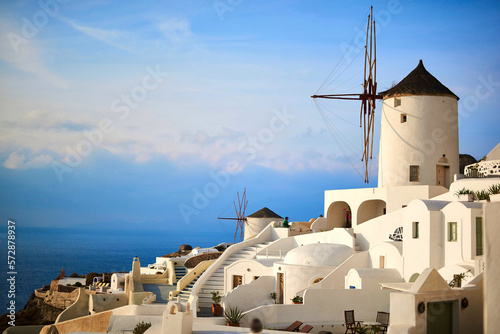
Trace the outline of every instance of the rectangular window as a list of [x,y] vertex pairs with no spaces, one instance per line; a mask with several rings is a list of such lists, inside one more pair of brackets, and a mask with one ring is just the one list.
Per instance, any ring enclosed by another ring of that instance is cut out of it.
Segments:
[[411,165],[410,168],[410,172],[409,181],[412,182],[418,182],[419,180],[419,166],[417,165]]
[[418,239],[419,237],[419,222],[413,222],[412,236],[414,239]]
[[242,276],[240,275],[233,275],[233,289],[237,287],[238,286],[243,284],[242,281]]
[[483,255],[483,234],[482,221],[482,217],[476,217],[476,256],[480,256]]
[[448,225],[448,241],[455,242],[457,241],[457,223],[455,222],[449,222]]
[[395,98],[394,99],[394,107],[402,106],[401,105],[401,99]]
[[403,123],[407,122],[407,114],[401,114],[401,123]]

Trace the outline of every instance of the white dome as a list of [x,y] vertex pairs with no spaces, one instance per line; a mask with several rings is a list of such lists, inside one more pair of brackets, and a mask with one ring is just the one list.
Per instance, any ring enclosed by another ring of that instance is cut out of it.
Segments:
[[316,244],[311,244],[295,248],[287,253],[284,260],[284,263],[297,265],[320,266],[338,266],[353,254],[354,254],[354,250],[347,246],[338,244],[326,243],[318,243]]

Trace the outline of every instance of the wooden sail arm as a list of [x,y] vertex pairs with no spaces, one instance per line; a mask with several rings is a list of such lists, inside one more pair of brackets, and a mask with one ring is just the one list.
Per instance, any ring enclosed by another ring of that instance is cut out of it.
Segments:
[[361,100],[378,99],[382,99],[383,97],[382,95],[378,94],[371,94],[365,93],[367,94],[340,94],[320,95],[314,95],[310,97],[313,98],[318,98],[331,99],[352,100]]

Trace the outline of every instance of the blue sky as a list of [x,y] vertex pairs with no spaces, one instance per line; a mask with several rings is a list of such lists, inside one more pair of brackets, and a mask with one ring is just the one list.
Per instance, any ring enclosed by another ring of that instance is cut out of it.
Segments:
[[[233,224],[216,220],[219,214],[231,216],[236,192],[248,188],[248,214],[266,206],[292,220],[308,220],[323,212],[323,190],[366,186],[334,140],[310,96],[315,93],[339,60],[348,55],[352,62],[323,93],[358,92],[362,77],[362,57],[347,47],[373,4],[377,22],[378,86],[383,91],[406,76],[422,58],[427,69],[460,97],[460,151],[481,158],[499,142],[500,36],[500,4],[496,1],[249,1],[241,0],[179,1],[41,1],[3,1],[0,7],[0,212],[3,219],[12,218],[27,226],[78,226],[82,224],[133,228],[200,231],[219,230],[232,234]],[[360,147],[360,131],[356,124],[358,103],[325,105],[339,133],[356,148]],[[373,158],[371,185],[376,186],[377,160]],[[357,153],[348,151],[349,160],[359,166]]]

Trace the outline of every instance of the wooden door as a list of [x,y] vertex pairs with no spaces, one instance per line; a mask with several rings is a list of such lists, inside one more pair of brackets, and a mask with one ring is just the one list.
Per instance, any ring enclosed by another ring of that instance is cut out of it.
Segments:
[[428,303],[427,310],[427,334],[453,334],[454,321],[453,316],[453,302],[438,302]]
[[437,165],[436,168],[436,185],[440,185],[446,187],[445,180],[445,166]]
[[277,286],[278,284],[277,292],[278,296],[276,297],[278,298],[277,303],[279,304],[283,304],[284,302],[284,274],[282,273],[278,273],[277,276]]

